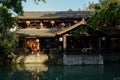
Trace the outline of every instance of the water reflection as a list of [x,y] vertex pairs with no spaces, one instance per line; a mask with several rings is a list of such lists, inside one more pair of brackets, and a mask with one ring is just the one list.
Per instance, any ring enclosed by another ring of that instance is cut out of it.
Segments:
[[116,64],[118,65],[113,65],[97,66],[90,66],[92,65],[84,66],[49,66],[37,64],[28,64],[24,65],[8,66],[1,66],[0,69],[0,80],[120,80],[120,71],[119,69],[120,65]]
[[48,71],[48,67],[44,65],[38,64],[26,64],[24,65],[7,66],[1,66],[0,69],[0,78],[1,76],[0,80],[41,80],[39,78],[40,76],[45,77],[44,72],[47,72]]

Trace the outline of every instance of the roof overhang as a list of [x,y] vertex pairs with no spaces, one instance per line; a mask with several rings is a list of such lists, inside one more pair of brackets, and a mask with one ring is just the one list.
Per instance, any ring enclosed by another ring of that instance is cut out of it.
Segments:
[[57,32],[57,35],[61,35],[69,31],[74,29],[79,26],[84,25],[86,25],[87,24],[85,20],[84,19],[83,17],[82,21],[79,22],[69,27]]
[[51,29],[45,28],[43,29],[22,29],[15,31],[15,33],[21,36],[31,36],[44,37],[55,37],[56,36],[56,32],[59,30],[55,29]]
[[30,29],[28,28],[24,29],[20,29],[14,32],[17,34],[21,36],[31,36],[44,37],[55,37],[56,35],[60,35],[64,34],[69,31],[81,25],[85,25],[86,23],[86,22],[83,18],[83,20],[69,27],[65,28],[47,28],[33,29],[35,28]]

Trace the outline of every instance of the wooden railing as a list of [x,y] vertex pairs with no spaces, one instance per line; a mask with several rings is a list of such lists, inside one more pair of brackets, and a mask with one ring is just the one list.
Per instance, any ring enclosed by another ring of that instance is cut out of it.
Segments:
[[81,49],[67,49],[63,52],[66,54],[101,54],[101,51],[98,49],[94,49],[85,48]]

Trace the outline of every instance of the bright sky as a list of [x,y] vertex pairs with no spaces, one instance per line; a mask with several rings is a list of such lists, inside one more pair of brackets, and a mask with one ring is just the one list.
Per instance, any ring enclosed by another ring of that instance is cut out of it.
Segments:
[[72,9],[74,11],[78,11],[78,9],[85,10],[86,8],[89,4],[89,2],[93,2],[97,3],[99,1],[97,0],[46,0],[47,3],[39,2],[39,3],[37,6],[34,2],[34,0],[27,0],[27,2],[23,2],[23,7],[24,11],[66,11],[70,9]]

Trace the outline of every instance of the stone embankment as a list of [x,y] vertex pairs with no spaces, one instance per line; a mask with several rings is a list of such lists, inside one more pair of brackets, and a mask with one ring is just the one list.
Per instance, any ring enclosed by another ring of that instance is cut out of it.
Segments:
[[103,64],[103,56],[101,54],[87,55],[88,54],[75,55],[71,54],[73,55],[68,55],[64,54],[63,57],[63,65],[84,65],[82,64],[86,65],[90,64],[91,65],[98,65]]
[[[87,64],[94,65],[99,65],[103,64],[103,56],[100,54],[91,54],[93,55],[85,54],[81,54],[77,55],[73,54],[69,55],[71,54],[63,54],[63,56],[62,57],[58,56],[56,56],[61,58],[58,58],[63,60],[61,61],[63,65],[89,65]],[[17,63],[44,63],[49,60],[49,57],[45,54],[30,54],[28,55],[21,55],[17,57],[16,62]]]
[[48,56],[45,54],[29,54],[27,55],[20,55],[18,58],[17,56],[16,63],[43,63],[47,61],[48,60]]

